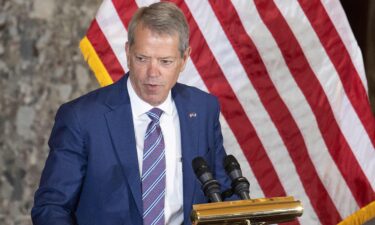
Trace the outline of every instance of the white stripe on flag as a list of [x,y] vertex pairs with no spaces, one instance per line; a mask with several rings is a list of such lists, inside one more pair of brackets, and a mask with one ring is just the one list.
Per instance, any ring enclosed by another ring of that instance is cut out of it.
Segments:
[[[287,106],[301,132],[308,150],[311,159],[319,176],[341,215],[347,212],[345,204],[337,204],[343,201],[352,201],[351,206],[356,202],[353,197],[344,199],[337,193],[336,187],[340,186],[340,194],[348,194],[348,196],[352,196],[350,191],[330,155],[320,133],[313,113],[309,105],[298,86],[295,82],[287,66],[279,49],[272,36],[264,24],[256,10],[249,10],[257,7],[250,1],[233,0],[233,3],[244,25],[245,29],[256,45],[269,72],[271,78],[281,97]],[[286,175],[283,179],[290,179]],[[306,213],[309,213],[306,209]]]
[[[336,121],[340,121],[338,124],[348,143],[363,170],[371,184],[372,188],[375,188],[375,182],[370,182],[375,180],[375,165],[368,159],[375,159],[375,151],[367,133],[347,97],[338,74],[325,51],[309,22],[299,5],[293,4],[294,0],[276,0],[275,2],[292,30],[301,46],[310,65],[320,82],[329,101],[335,117]],[[296,15],[289,15],[291,11]],[[295,17],[300,18],[297,23]],[[359,135],[353,135],[353,133],[357,134]]]
[[358,72],[367,94],[368,92],[368,88],[363,61],[362,58],[362,54],[352,31],[349,23],[345,13],[342,7],[340,2],[337,0],[321,0],[322,3],[327,13],[335,27],[344,44],[357,71]]
[[128,71],[126,61],[125,44],[127,40],[127,32],[113,4],[111,0],[105,0],[102,4],[98,11],[96,18],[98,24],[104,35],[109,43],[111,47],[122,67],[124,71]]
[[160,1],[154,0],[137,0],[135,1],[139,8],[142,7],[150,5],[154,3],[158,2]]

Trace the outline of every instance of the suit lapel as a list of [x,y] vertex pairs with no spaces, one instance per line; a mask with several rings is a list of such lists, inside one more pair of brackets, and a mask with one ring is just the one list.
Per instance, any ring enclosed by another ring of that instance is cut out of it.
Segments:
[[126,87],[127,78],[124,78],[115,84],[118,88],[114,88],[114,92],[107,100],[108,105],[112,110],[105,114],[108,127],[116,153],[124,172],[125,178],[130,187],[131,192],[134,198],[134,199],[141,216],[142,214],[142,209],[141,186],[138,161],[136,148],[135,137],[130,101]]
[[175,84],[177,85],[172,89],[172,93],[176,107],[178,112],[180,124],[181,138],[182,161],[183,171],[183,195],[184,213],[185,221],[190,215],[190,211],[194,196],[196,185],[194,172],[192,168],[192,161],[194,157],[198,155],[198,129],[197,125],[199,122],[199,115],[197,115],[197,108],[193,104],[188,93],[184,92],[179,84]]

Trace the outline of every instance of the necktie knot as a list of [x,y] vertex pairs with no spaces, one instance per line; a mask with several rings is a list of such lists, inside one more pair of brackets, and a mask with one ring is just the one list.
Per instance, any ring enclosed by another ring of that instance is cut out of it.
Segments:
[[146,112],[146,113],[151,120],[156,123],[158,122],[161,116],[161,115],[163,112],[161,109],[157,108],[152,108],[150,111]]

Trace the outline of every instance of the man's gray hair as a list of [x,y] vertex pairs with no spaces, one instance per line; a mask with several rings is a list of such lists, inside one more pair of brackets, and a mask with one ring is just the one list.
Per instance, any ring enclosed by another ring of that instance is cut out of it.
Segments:
[[151,5],[147,7],[143,7],[139,8],[132,18],[129,24],[128,31],[128,42],[129,46],[132,46],[136,40],[135,39],[135,28],[139,25],[143,26],[160,35],[168,34],[169,35],[178,35],[179,39],[179,49],[182,58],[185,51],[189,46],[189,27],[185,17],[181,10],[174,4],[169,2],[158,2]]

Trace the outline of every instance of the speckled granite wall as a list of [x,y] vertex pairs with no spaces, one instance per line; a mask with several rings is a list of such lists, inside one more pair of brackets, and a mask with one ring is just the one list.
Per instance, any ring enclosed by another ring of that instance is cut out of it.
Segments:
[[95,77],[90,72],[79,51],[78,45],[80,40],[84,35],[102,0],[0,0],[0,143],[0,225],[22,225],[31,224],[29,213],[32,204],[33,194],[39,182],[40,176],[48,150],[47,144],[55,113],[60,104],[98,87]]
[[[0,160],[0,225],[27,225],[31,224],[29,213],[32,205],[34,191],[37,187],[48,150],[47,143],[56,110],[60,104],[98,87],[96,80],[83,60],[78,48],[79,43],[96,12],[101,0],[0,0]],[[374,55],[372,54],[368,57],[374,62]],[[374,73],[371,80],[373,82]]]

